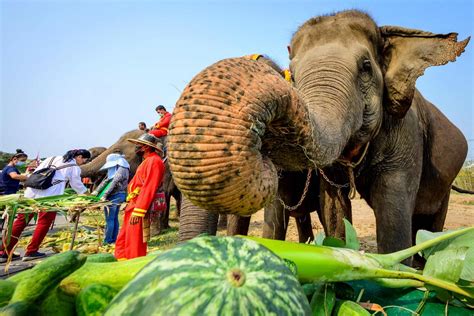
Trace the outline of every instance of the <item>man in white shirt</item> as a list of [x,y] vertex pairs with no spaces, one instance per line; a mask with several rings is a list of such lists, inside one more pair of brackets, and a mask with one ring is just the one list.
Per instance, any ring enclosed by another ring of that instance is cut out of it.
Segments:
[[[68,181],[73,190],[79,194],[85,193],[87,189],[83,184],[80,177],[81,171],[79,166],[87,162],[91,155],[89,151],[84,149],[69,150],[64,156],[50,157],[46,159],[38,166],[37,171],[50,165],[59,168],[55,173],[52,182],[54,185],[44,190],[29,188],[25,190],[25,197],[32,198],[44,197],[63,194]],[[56,212],[39,212],[37,224],[30,243],[28,245],[24,256],[23,261],[31,260],[45,256],[45,254],[38,251],[41,244],[56,216]],[[21,234],[24,229],[33,216],[33,214],[19,214],[13,223],[11,240],[6,248],[0,247],[0,263],[6,261],[10,253],[18,241]],[[12,254],[12,259],[19,259],[18,255]]]

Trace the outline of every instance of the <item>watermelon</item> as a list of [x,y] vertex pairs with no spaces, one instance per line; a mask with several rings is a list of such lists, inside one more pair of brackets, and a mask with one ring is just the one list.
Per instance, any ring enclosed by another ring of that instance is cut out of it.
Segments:
[[118,291],[106,285],[98,284],[92,284],[83,289],[79,294],[76,299],[76,309],[77,315],[81,316],[85,316],[102,315],[109,303]]
[[280,258],[266,248],[253,241],[236,237],[225,237],[205,236],[193,239],[163,253],[142,269],[131,282],[120,291],[110,304],[105,315],[270,315],[310,315],[310,307],[301,286],[294,275]]

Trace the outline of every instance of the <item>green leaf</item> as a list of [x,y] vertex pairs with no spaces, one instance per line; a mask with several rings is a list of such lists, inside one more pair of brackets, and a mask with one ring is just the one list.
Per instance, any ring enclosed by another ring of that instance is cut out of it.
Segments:
[[345,243],[343,240],[333,237],[326,237],[323,241],[323,246],[335,247],[338,248],[345,248]]
[[[464,266],[460,278],[474,283],[474,230],[457,237],[444,241],[433,247],[424,250],[422,254],[425,259],[428,259],[431,255],[444,249],[454,249],[464,247],[468,248],[464,261]],[[423,242],[440,236],[450,232],[450,231],[434,233],[423,230],[419,230],[416,236],[416,244],[419,244]]]
[[322,231],[318,233],[315,237],[313,244],[316,245],[320,246],[323,245],[324,240],[326,236],[325,235],[324,231]]
[[310,306],[312,311],[312,316],[330,316],[335,305],[336,299],[335,293],[334,284],[328,283],[326,284],[322,284],[317,288],[312,297],[310,302]]
[[455,283],[459,281],[463,269],[464,261],[468,248],[466,247],[458,247],[460,248],[448,249],[443,250],[437,252],[429,257],[426,263],[425,267],[423,271],[423,275],[435,277],[443,280]]
[[351,249],[355,250],[359,250],[360,248],[360,243],[358,239],[357,234],[354,228],[350,222],[344,218],[343,221],[344,221],[345,229],[345,238],[346,242],[345,243],[345,247]]
[[468,251],[464,260],[464,266],[461,275],[461,279],[468,280],[466,281],[474,282],[474,247],[470,247]]
[[[436,252],[447,248],[468,247],[474,247],[473,239],[474,241],[474,230],[468,232],[464,234],[442,242],[430,248],[426,249],[422,252],[423,257],[427,259],[431,255]],[[416,243],[417,245],[428,240],[430,240],[445,234],[452,232],[453,230],[442,232],[435,232],[435,233],[424,230],[418,230],[416,237]]]

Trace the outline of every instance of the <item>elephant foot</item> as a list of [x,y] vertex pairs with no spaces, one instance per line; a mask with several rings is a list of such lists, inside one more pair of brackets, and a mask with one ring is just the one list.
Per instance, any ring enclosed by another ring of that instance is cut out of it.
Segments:
[[156,216],[153,216],[151,220],[150,231],[151,237],[161,234],[164,229],[169,228],[169,224],[164,222],[165,217],[163,212],[159,212]]

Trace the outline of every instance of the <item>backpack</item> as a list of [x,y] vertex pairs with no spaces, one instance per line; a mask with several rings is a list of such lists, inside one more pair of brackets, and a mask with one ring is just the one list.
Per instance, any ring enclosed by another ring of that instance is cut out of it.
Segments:
[[36,189],[45,190],[65,180],[57,180],[53,181],[53,178],[57,170],[58,170],[76,165],[74,164],[64,165],[60,167],[55,167],[52,163],[55,157],[52,157],[47,167],[37,170],[28,177],[24,182],[24,186]]

